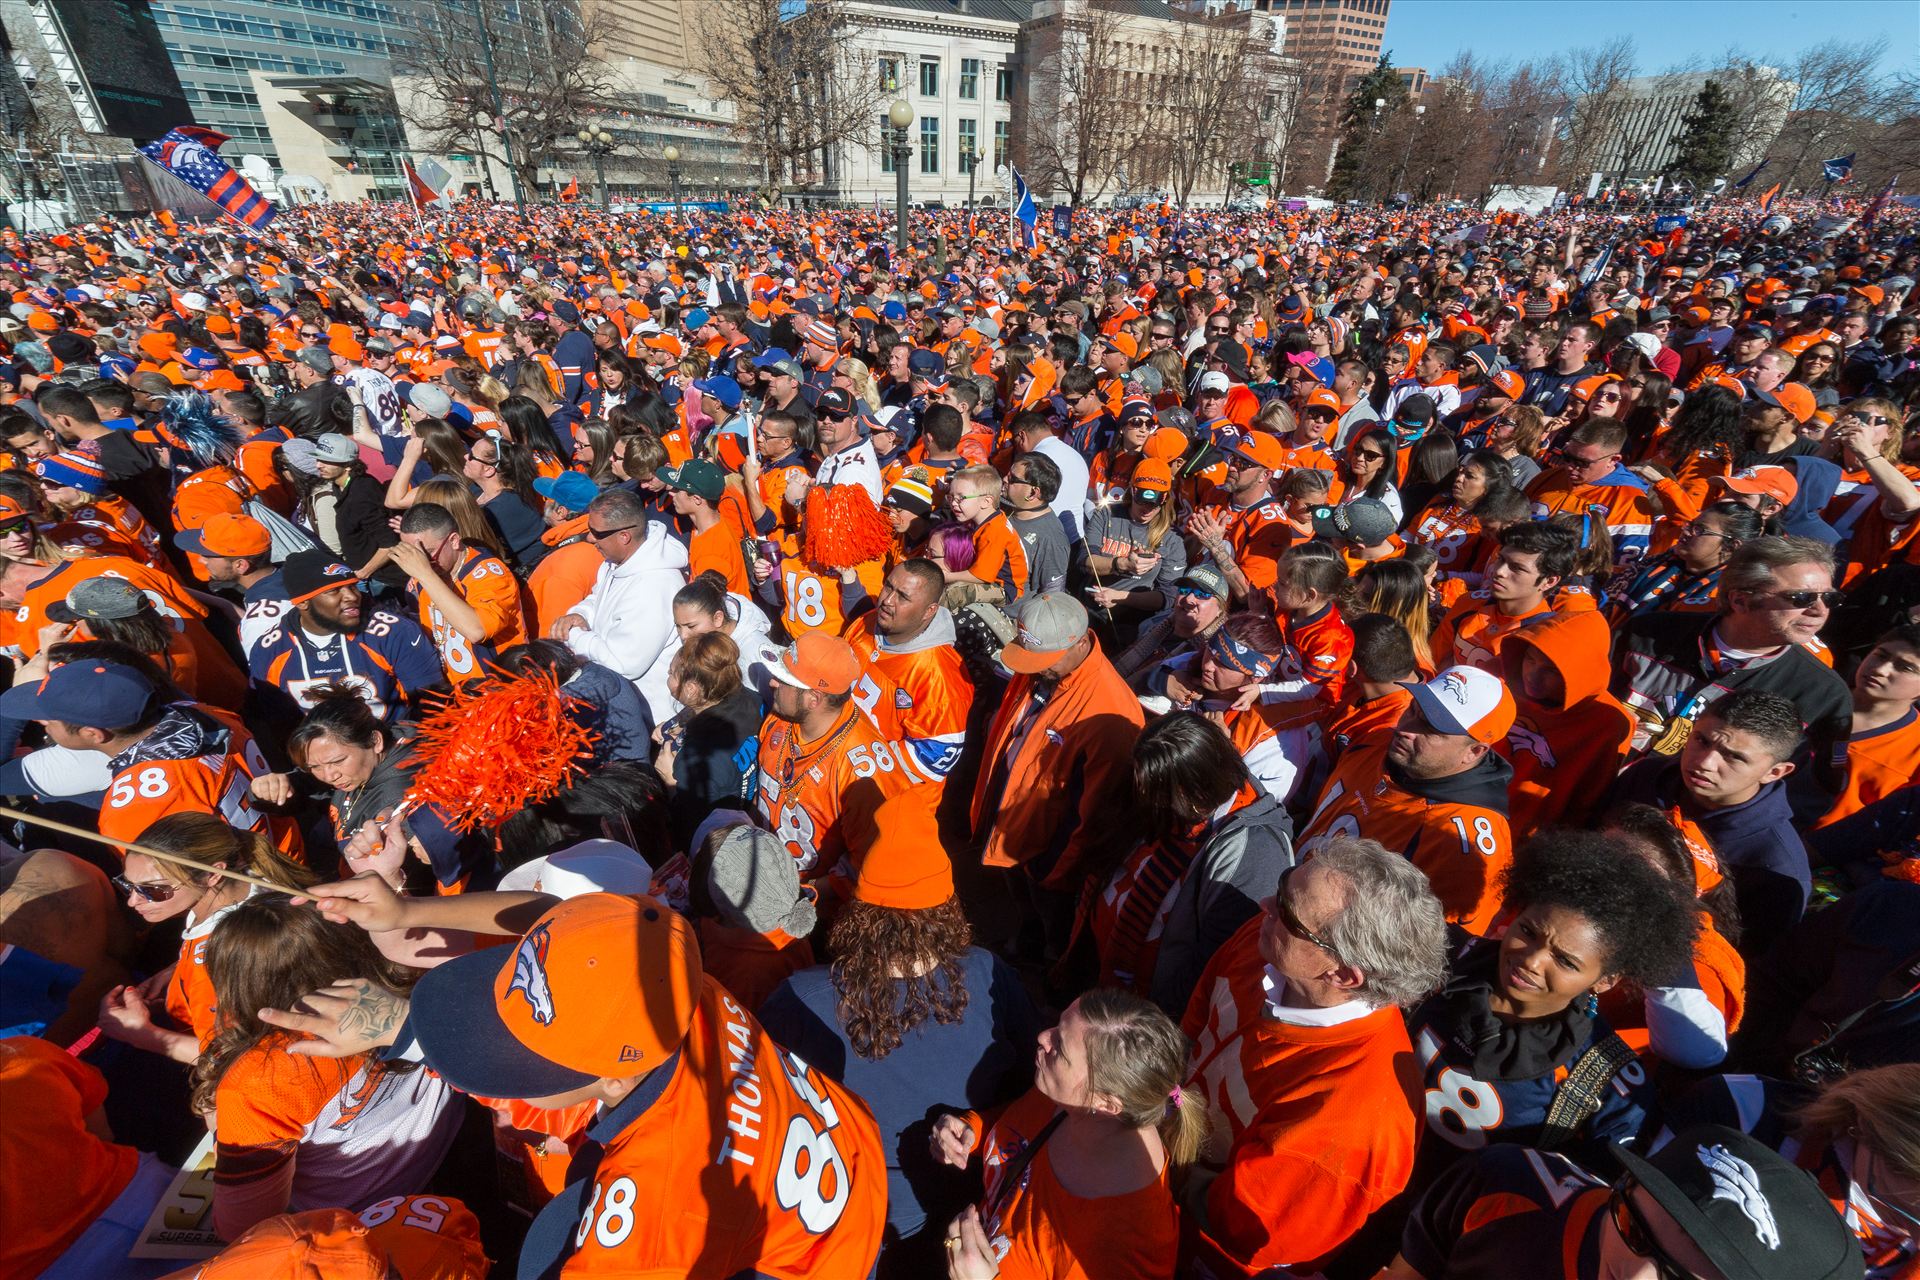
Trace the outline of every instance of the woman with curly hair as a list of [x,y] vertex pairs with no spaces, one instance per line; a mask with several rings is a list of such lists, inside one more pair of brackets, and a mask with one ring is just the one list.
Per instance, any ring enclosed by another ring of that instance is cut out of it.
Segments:
[[[1613,1144],[1639,1135],[1651,1098],[1646,1073],[1599,1012],[1598,997],[1624,983],[1644,989],[1670,985],[1686,970],[1700,923],[1694,893],[1616,838],[1588,832],[1554,832],[1522,848],[1505,876],[1502,915],[1508,922],[1502,935],[1477,939],[1454,929],[1456,946],[1449,983],[1407,1016],[1427,1092],[1427,1121],[1410,1190],[1422,1188],[1460,1155],[1494,1142],[1561,1151],[1588,1168]],[[1591,1071],[1599,1082],[1568,1126],[1547,1123],[1566,1080]]]
[[204,957],[217,1011],[214,1032],[194,1070],[194,1107],[214,1117],[213,1226],[229,1241],[262,1220],[286,1212],[364,1203],[418,1191],[444,1158],[459,1129],[461,1112],[449,1087],[432,1072],[367,1054],[336,1058],[298,1054],[296,1039],[260,1018],[262,1009],[292,1010],[311,993],[364,979],[403,993],[410,988],[415,973],[382,957],[369,934],[355,925],[330,923],[315,910],[280,894],[260,893],[230,909],[208,941]]
[[937,1104],[958,1102],[977,1111],[1001,1106],[1018,1096],[1032,1079],[1031,1045],[1042,1024],[1016,973],[993,953],[972,945],[970,927],[954,891],[953,870],[937,829],[928,788],[891,798],[877,810],[875,842],[861,859],[853,900],[841,911],[829,934],[830,965],[802,970],[776,989],[758,1011],[763,1026],[777,1042],[857,1092],[870,1105],[889,1154],[888,1241],[880,1274],[916,1277],[937,1274],[942,1264],[942,1228],[966,1200],[929,1154],[930,1113]]

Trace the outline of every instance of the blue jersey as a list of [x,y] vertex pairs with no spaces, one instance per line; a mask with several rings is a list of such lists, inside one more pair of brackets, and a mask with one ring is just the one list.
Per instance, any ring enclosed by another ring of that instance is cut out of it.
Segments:
[[[1571,1012],[1573,1036],[1561,1052],[1524,1070],[1494,1070],[1491,1064],[1508,1060],[1502,1045],[1476,1047],[1458,1012],[1462,997],[1450,989],[1426,1001],[1408,1016],[1408,1027],[1425,1088],[1426,1134],[1422,1140],[1417,1181],[1423,1181],[1464,1153],[1496,1144],[1536,1144],[1549,1110],[1569,1069],[1587,1050],[1611,1033],[1601,1017],[1585,1018]],[[1638,1060],[1628,1060],[1600,1090],[1598,1108],[1566,1149],[1599,1168],[1607,1145],[1634,1140],[1644,1126],[1653,1097],[1646,1071]],[[1489,972],[1498,942],[1475,939],[1456,957],[1455,972]],[[1527,1033],[1507,1025],[1500,1030],[1502,1039]]]
[[1564,1157],[1519,1146],[1496,1146],[1457,1162],[1424,1194],[1403,1230],[1400,1252],[1415,1271],[1431,1280],[1507,1280],[1521,1276],[1535,1280],[1594,1280],[1601,1275],[1599,1241],[1610,1193],[1606,1185]]
[[340,683],[355,688],[379,717],[390,723],[424,690],[444,683],[444,674],[430,639],[417,622],[384,610],[368,613],[358,634],[315,637],[298,624],[298,615],[289,615],[289,625],[267,632],[248,654],[254,693],[270,714],[299,716],[312,707],[317,690]]

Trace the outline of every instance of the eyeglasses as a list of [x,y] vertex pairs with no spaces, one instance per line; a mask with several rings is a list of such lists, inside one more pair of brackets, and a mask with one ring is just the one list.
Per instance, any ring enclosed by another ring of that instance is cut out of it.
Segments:
[[1275,912],[1289,932],[1325,952],[1336,961],[1340,961],[1339,953],[1333,945],[1302,923],[1291,906],[1287,890],[1289,878],[1299,869],[1297,865],[1282,873],[1273,899]]
[[486,466],[496,466],[498,462],[498,457],[490,458],[484,457],[475,452],[470,451],[468,456],[472,460]]
[[1614,1188],[1609,1199],[1609,1207],[1614,1225],[1626,1247],[1635,1255],[1652,1263],[1659,1280],[1693,1280],[1694,1273],[1678,1264],[1660,1247],[1640,1212],[1631,1199],[1631,1192],[1636,1184],[1629,1178]]
[[1557,452],[1559,457],[1568,464],[1574,467],[1582,468],[1609,461],[1619,456],[1618,452],[1614,451],[1590,457],[1580,457],[1563,448]]
[[1173,341],[1175,334],[1168,332],[1152,332],[1150,335],[1151,339],[1157,341]]
[[1812,590],[1790,590],[1756,593],[1771,596],[1784,602],[1790,607],[1796,609],[1810,608],[1817,602],[1824,604],[1829,609],[1836,607],[1846,599],[1846,592],[1839,590],[1816,591]]
[[1384,461],[1386,455],[1381,452],[1369,450],[1353,450],[1350,456],[1353,460],[1376,461]]
[[188,886],[181,885],[170,882],[133,882],[123,877],[114,877],[111,882],[124,894],[130,897],[136,896],[151,902],[166,902]]
[[1711,537],[1737,541],[1733,536],[1727,533],[1709,528],[1698,523],[1690,523],[1685,525],[1682,531],[1685,537]]
[[594,530],[590,525],[587,531],[592,539],[596,541],[602,541],[619,533],[631,530],[638,526],[621,526],[611,529]]

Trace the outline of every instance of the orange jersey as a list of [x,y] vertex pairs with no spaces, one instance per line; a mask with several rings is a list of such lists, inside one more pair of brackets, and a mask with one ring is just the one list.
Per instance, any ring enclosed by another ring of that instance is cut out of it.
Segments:
[[952,618],[942,609],[924,634],[903,649],[889,645],[873,634],[873,613],[864,614],[852,624],[845,636],[862,660],[863,675],[853,688],[853,699],[884,740],[898,748],[893,753],[903,770],[916,777],[942,783],[961,753],[975,690],[953,641]]
[[704,530],[694,530],[689,541],[689,580],[696,578],[709,569],[718,572],[726,579],[726,591],[751,597],[753,589],[740,543],[742,535],[728,520],[720,519]]
[[967,571],[982,582],[999,584],[1003,589],[1005,602],[1011,602],[1027,592],[1029,569],[1024,548],[1005,515],[997,512],[972,532],[976,558]]
[[714,979],[706,978],[670,1081],[641,1107],[622,1106],[604,1114],[589,1134],[605,1142],[604,1154],[577,1198],[586,1205],[584,1217],[567,1197],[549,1207],[581,1225],[563,1236],[571,1250],[557,1272],[567,1280],[685,1277],[689,1280],[721,1280],[749,1273],[786,1280],[867,1276],[877,1256],[886,1213],[887,1173],[880,1135],[865,1105],[841,1086],[774,1044],[757,1022]]
[[1846,781],[1843,789],[1831,808],[1813,825],[1820,827],[1842,820],[1902,787],[1913,786],[1920,775],[1920,713],[1910,709],[1905,716],[1886,726],[1853,735],[1846,745]]
[[253,780],[271,771],[251,736],[231,713],[197,704],[177,704],[167,710],[152,732],[108,763],[115,770],[97,821],[100,834],[115,843],[134,842],[153,823],[174,812],[201,812],[219,816],[235,828],[264,834],[282,854],[303,861],[299,828],[292,819],[264,813],[255,806],[250,789]]
[[22,657],[31,658],[39,651],[39,630],[48,624],[47,607],[56,601],[62,601],[78,582],[93,577],[121,577],[140,589],[163,617],[178,620],[188,619],[198,622],[207,616],[206,609],[169,573],[124,557],[111,555],[96,556],[88,555],[50,568],[46,576],[33,583],[23,595],[21,608],[16,613]]
[[277,1035],[254,1045],[232,1061],[216,1086],[215,1187],[274,1176],[291,1160],[294,1166],[289,1211],[365,1203],[422,1185],[439,1163],[457,1130],[459,1117],[450,1088],[429,1069],[398,1073],[366,1055],[336,1059],[292,1055],[285,1036]]
[[[843,604],[843,586],[837,572],[812,566],[798,554],[796,537],[788,534],[779,567],[783,603],[782,618],[787,633],[794,638],[817,629],[837,636],[847,625]],[[884,580],[884,567],[880,559],[857,565],[856,573],[869,598],[877,599]]]
[[1330,1026],[1284,1021],[1271,1003],[1280,993],[1257,944],[1264,918],[1255,918],[1221,946],[1197,985],[1182,1023],[1193,1045],[1185,1089],[1201,1094],[1213,1122],[1203,1163],[1222,1172],[1207,1191],[1208,1246],[1218,1248],[1249,1269],[1309,1263],[1340,1245],[1408,1183],[1423,1124],[1422,1089],[1402,1015],[1391,1005]]
[[1505,805],[1511,768],[1491,752],[1465,774],[1419,783],[1395,777],[1385,757],[1393,735],[1380,734],[1342,753],[1297,846],[1303,860],[1328,838],[1343,835],[1372,839],[1404,855],[1426,874],[1449,919],[1476,934],[1485,934],[1499,908],[1499,881],[1512,859],[1513,844]]
[[1225,536],[1232,549],[1236,563],[1254,590],[1272,589],[1277,579],[1277,559],[1294,540],[1293,528],[1286,518],[1282,504],[1274,500],[1266,500],[1246,508],[1219,507],[1216,512],[1228,520]]
[[124,499],[111,494],[97,496],[91,503],[66,514],[67,521],[102,526],[142,549],[142,554],[134,557],[150,564],[158,562],[161,552],[160,541],[157,533],[136,508]]
[[804,881],[848,872],[841,866],[852,843],[864,849],[869,839],[849,839],[849,833],[863,836],[871,830],[873,814],[883,800],[917,783],[919,774],[909,774],[898,759],[902,752],[885,742],[871,722],[850,703],[835,724],[817,742],[801,742],[798,727],[770,716],[761,727],[756,808],[767,826],[784,841]]
[[1551,610],[1544,602],[1523,614],[1510,616],[1499,612],[1483,590],[1473,593],[1452,609],[1434,631],[1431,647],[1438,668],[1456,665],[1471,666],[1504,679],[1504,669],[1500,660],[1501,643],[1505,638]]
[[424,590],[420,593],[419,604],[422,625],[431,635],[448,677],[456,686],[483,676],[485,664],[494,660],[501,651],[527,642],[527,633],[522,618],[520,585],[503,561],[490,554],[468,546],[450,576],[454,587],[479,615],[486,630],[485,640],[476,645],[450,624]]
[[216,1003],[212,983],[206,972],[205,952],[208,941],[219,922],[234,906],[228,906],[216,911],[202,921],[190,916],[183,932],[180,952],[166,990],[166,1007],[170,1015],[184,1027],[189,1028],[204,1051],[216,1029]]
[[[985,1179],[980,1218],[996,1255],[1000,1255],[998,1275],[1002,1280],[1161,1280],[1175,1274],[1178,1237],[1176,1213],[1165,1170],[1145,1186],[1123,1194],[1090,1198],[1069,1191],[1052,1168],[1050,1144],[1044,1142],[1023,1161],[1023,1157],[1060,1108],[1035,1088],[1007,1107],[978,1138]],[[978,1116],[965,1116],[979,1134],[982,1125]]]
[[1479,537],[1479,523],[1476,518],[1444,496],[1435,498],[1416,518],[1407,535],[1408,542],[1426,545],[1434,551],[1439,568],[1443,573],[1465,570],[1471,564]]

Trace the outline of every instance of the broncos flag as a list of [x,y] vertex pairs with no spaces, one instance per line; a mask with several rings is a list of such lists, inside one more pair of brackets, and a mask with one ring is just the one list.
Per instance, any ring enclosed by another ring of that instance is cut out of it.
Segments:
[[215,153],[229,136],[195,124],[174,127],[165,136],[139,149],[144,157],[208,197],[228,215],[249,228],[262,228],[277,214],[277,207],[260,195],[253,186]]
[[1026,182],[1017,169],[1009,166],[1014,195],[1011,212],[1013,218],[1020,231],[1025,247],[1033,247],[1037,241],[1038,212],[1036,203]]

